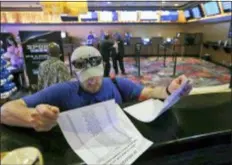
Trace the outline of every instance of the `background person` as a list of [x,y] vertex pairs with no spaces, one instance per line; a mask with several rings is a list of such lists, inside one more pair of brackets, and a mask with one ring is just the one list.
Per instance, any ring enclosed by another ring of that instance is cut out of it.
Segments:
[[118,63],[122,74],[126,75],[125,74],[125,71],[123,59],[124,55],[124,41],[122,40],[120,35],[118,35],[117,34],[116,39],[114,46],[115,50],[113,51],[115,51],[115,55],[112,56],[113,61],[113,65],[115,72],[116,76],[118,73]]
[[37,90],[40,90],[48,87],[53,84],[64,82],[70,80],[71,78],[70,74],[67,67],[66,67],[64,62],[60,60],[60,58],[61,54],[59,45],[53,42],[48,45],[48,54],[49,56],[47,60],[42,62],[39,67],[38,80]]
[[112,49],[113,49],[114,41],[110,39],[110,35],[108,34],[106,34],[105,37],[105,39],[101,42],[100,47],[100,51],[103,58],[104,64],[104,77],[109,77],[111,65],[110,67],[110,57]]

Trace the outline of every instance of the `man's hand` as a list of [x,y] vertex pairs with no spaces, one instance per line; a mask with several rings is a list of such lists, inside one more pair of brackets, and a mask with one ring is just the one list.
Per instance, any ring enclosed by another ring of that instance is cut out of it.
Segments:
[[[171,94],[172,93],[178,89],[179,88],[181,88],[179,87],[189,79],[184,75],[182,75],[172,81],[170,85],[168,86],[168,90]],[[190,82],[183,90],[181,93],[181,97],[182,96],[188,95],[192,88],[192,86]]]
[[31,114],[31,122],[32,126],[36,131],[40,132],[44,131],[48,131],[52,129],[57,123],[57,119],[59,114],[59,108],[45,104],[41,104],[35,107],[36,110]]

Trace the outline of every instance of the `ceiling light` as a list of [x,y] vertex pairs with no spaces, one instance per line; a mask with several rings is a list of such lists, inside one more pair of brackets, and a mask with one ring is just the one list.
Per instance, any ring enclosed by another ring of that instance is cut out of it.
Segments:
[[179,6],[179,4],[174,4],[174,6]]
[[108,0],[107,4],[111,4],[110,0],[109,2]]
[[162,3],[167,3],[164,1],[162,1]]

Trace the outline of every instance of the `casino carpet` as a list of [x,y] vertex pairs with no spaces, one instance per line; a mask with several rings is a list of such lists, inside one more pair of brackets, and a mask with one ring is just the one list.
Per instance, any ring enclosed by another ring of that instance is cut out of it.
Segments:
[[[185,59],[177,58],[177,68],[176,75],[186,74],[192,81],[194,87],[199,87],[219,85],[229,83],[230,79],[230,74],[228,69],[224,67],[216,65],[212,63],[201,60],[197,58],[183,58]],[[126,76],[122,75],[117,75],[120,77],[126,77],[137,83],[139,83],[148,86],[158,86],[156,85],[167,86],[172,79],[173,67],[174,64],[171,57],[167,57],[166,64],[167,67],[163,68],[163,58],[161,57],[157,60],[153,57],[148,58],[141,58],[141,77],[137,77],[137,69],[134,58],[125,58],[124,61],[125,65],[125,69],[127,74]],[[31,93],[27,91],[19,90],[13,95],[11,99],[17,99],[30,94]],[[114,71],[112,66],[111,69],[111,76],[114,76]],[[75,80],[75,78],[72,79]]]
[[[176,75],[184,74],[188,76],[193,83],[193,87],[199,87],[219,85],[229,83],[230,79],[230,74],[229,69],[221,66],[216,65],[210,62],[205,61],[198,58],[189,58],[187,57],[183,59],[180,56],[177,60]],[[141,58],[140,62],[141,68],[141,77],[137,77],[137,69],[136,64],[134,58],[125,58],[124,61],[125,65],[125,69],[127,74],[126,76],[118,75],[121,77],[126,77],[130,79],[135,82],[150,86],[165,85],[169,84],[172,79],[173,69],[174,62],[170,56],[166,60],[166,67],[163,67],[163,59],[161,56],[158,60],[154,57],[148,57],[146,58]],[[113,70],[111,67],[111,75],[115,75]]]

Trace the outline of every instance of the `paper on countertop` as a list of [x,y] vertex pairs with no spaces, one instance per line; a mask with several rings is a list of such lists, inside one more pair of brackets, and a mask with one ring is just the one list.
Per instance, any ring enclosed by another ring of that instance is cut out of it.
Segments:
[[150,99],[140,103],[124,108],[125,111],[138,120],[144,122],[151,122],[161,115],[163,113],[168,110],[168,109],[179,101],[181,97],[180,94],[189,84],[189,80],[188,80],[184,82],[179,89],[178,89],[173,93],[163,102],[159,100]]
[[76,109],[61,113],[58,119],[59,125],[67,141],[76,154],[88,164],[131,164],[144,152],[150,147],[153,143],[143,137],[132,123],[121,109],[113,100],[112,100],[108,101],[81,108]]
[[203,87],[193,88],[189,95],[196,95],[200,94],[215,93],[220,93],[227,92],[231,92],[231,89],[229,88],[229,84],[223,84],[225,85],[221,85],[213,86]]

